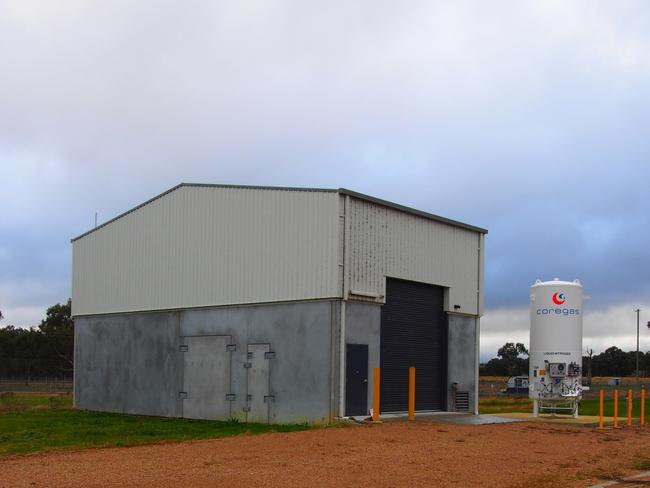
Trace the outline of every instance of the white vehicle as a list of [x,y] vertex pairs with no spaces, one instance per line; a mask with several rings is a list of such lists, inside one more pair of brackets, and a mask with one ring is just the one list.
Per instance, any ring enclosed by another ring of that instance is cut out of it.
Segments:
[[529,393],[529,376],[513,376],[508,379],[505,391],[505,393],[511,394],[522,393]]

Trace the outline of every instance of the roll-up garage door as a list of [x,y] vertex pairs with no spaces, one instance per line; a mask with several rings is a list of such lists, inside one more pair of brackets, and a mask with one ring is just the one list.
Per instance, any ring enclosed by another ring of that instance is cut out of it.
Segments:
[[446,379],[446,317],[443,310],[444,288],[436,286],[388,278],[386,285],[386,302],[381,311],[381,345],[380,350],[381,384],[381,412],[407,411],[408,407],[408,369],[413,365],[416,369],[416,410],[444,410]]

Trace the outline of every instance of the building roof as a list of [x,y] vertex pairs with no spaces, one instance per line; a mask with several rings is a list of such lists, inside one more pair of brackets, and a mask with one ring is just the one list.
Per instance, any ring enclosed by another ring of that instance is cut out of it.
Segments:
[[264,186],[236,185],[195,183],[181,183],[148,200],[88,231],[72,239],[71,243],[103,227],[176,190],[182,187],[201,187],[218,188],[241,189],[276,190],[293,191],[305,191],[337,193],[398,210],[409,214],[416,215],[431,220],[483,234],[488,234],[487,230],[479,227],[412,208],[343,188],[335,189],[290,187]]

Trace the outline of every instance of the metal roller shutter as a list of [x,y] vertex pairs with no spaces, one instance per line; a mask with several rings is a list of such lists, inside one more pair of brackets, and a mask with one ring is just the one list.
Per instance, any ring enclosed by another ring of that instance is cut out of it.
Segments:
[[387,279],[386,288],[386,301],[381,313],[380,363],[381,371],[381,412],[407,411],[408,407],[408,368],[412,366],[416,367],[416,410],[444,410],[446,379],[446,318],[443,308],[444,289],[440,287],[395,279]]

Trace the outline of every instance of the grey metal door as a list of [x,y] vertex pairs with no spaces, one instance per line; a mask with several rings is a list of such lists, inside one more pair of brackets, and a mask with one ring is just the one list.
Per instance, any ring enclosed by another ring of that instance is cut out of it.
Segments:
[[231,354],[228,349],[232,336],[197,336],[183,338],[184,345],[183,398],[183,418],[227,420],[231,417],[231,404],[226,395],[230,393],[231,383]]
[[346,344],[346,393],[345,400],[346,402],[345,415],[350,416],[355,416],[359,415],[363,416],[368,414],[368,345],[364,344]]
[[269,360],[271,355],[270,344],[248,344],[247,352],[248,356],[247,383],[247,422],[269,423],[270,409],[270,405],[273,400],[270,391],[270,367]]

